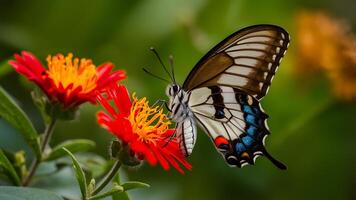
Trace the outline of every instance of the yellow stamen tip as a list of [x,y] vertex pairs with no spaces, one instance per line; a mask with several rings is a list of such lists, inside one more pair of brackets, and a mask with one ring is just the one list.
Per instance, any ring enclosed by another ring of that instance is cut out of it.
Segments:
[[49,76],[54,82],[57,87],[61,84],[65,88],[71,84],[73,84],[72,90],[80,86],[82,87],[81,93],[87,93],[91,91],[96,87],[97,83],[97,79],[96,67],[90,59],[86,59],[82,58],[79,63],[79,58],[73,58],[73,53],[67,53],[69,54],[65,57],[61,54],[54,56],[49,55],[46,60],[48,64],[48,70],[47,72]]
[[129,117],[129,120],[132,126],[133,133],[137,135],[139,139],[143,142],[156,144],[156,140],[162,139],[164,133],[168,130],[171,123],[163,112],[162,107],[161,110],[158,106],[151,108],[148,102],[145,97],[140,99],[135,98],[135,92],[133,95],[133,103]]

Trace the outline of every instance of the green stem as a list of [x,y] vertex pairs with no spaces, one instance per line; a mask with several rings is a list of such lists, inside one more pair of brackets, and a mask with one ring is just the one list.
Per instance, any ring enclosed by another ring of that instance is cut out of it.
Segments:
[[[52,136],[55,125],[57,120],[53,118],[49,124],[46,127],[44,134],[44,138],[42,142],[41,149],[41,153],[43,158],[43,154]],[[22,183],[22,186],[28,186],[34,175],[38,167],[42,160],[37,158],[33,158],[35,159],[32,161],[30,169],[28,174],[24,179]]]
[[91,195],[95,195],[99,193],[102,189],[104,189],[107,184],[111,181],[116,174],[118,170],[119,170],[121,166],[121,162],[117,159],[116,161],[109,172],[108,173],[102,180],[98,186],[92,193]]

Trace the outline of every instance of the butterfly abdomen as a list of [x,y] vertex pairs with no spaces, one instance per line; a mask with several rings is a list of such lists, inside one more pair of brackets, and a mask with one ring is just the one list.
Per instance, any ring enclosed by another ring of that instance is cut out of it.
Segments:
[[183,121],[177,124],[177,129],[176,127],[177,135],[178,140],[179,138],[179,143],[181,151],[185,156],[189,156],[191,154],[196,141],[197,135],[197,133],[195,123],[193,118],[188,117]]

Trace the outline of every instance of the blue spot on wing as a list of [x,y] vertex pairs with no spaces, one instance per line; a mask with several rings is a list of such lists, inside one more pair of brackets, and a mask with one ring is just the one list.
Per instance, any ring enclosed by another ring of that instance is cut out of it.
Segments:
[[243,143],[247,146],[248,146],[252,145],[254,140],[253,139],[252,137],[247,135],[248,136],[244,136],[242,139]]
[[248,124],[253,124],[251,125],[257,126],[256,119],[257,118],[253,115],[247,115],[245,119],[246,120]]
[[223,144],[218,147],[225,150],[227,150],[229,149],[229,145],[225,144]]
[[245,146],[241,143],[237,143],[235,146],[236,150],[238,153],[242,152],[246,150]]
[[247,130],[247,134],[248,134],[252,136],[254,136],[257,130],[258,129],[254,126],[249,126]]
[[243,105],[243,110],[245,113],[254,114],[254,112],[253,112],[251,107],[246,105],[244,107]]
[[241,112],[243,113],[243,119],[240,119],[245,122],[245,126],[242,134],[232,141],[233,152],[229,151],[227,153],[227,158],[231,158],[228,156],[232,155],[236,158],[238,163],[233,165],[241,166],[241,163],[248,163],[253,164],[254,162],[253,160],[255,152],[263,150],[264,148],[262,141],[263,137],[269,133],[268,129],[265,124],[265,120],[269,117],[267,114],[263,112],[258,100],[252,97],[249,97],[249,95],[241,92],[241,93],[236,94],[236,99],[240,105]]
[[266,133],[268,133],[264,124],[265,119],[268,117],[264,112],[262,112],[258,102],[256,99],[251,105],[247,103],[247,98],[241,97],[243,98],[240,98],[241,107],[244,114],[244,120],[246,124],[245,131],[246,135],[250,137],[241,137],[241,141],[246,147],[248,149],[255,144],[255,141],[260,141]]

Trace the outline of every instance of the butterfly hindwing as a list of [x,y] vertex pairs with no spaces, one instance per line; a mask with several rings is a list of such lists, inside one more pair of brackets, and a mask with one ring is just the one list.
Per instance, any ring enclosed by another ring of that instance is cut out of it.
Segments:
[[224,86],[211,86],[194,89],[189,95],[189,106],[194,114],[196,120],[205,131],[209,135],[218,151],[222,154],[229,165],[241,167],[247,164],[254,164],[256,157],[263,154],[267,157],[280,168],[285,168],[285,166],[272,158],[266,151],[264,147],[264,140],[269,133],[266,122],[268,117],[261,107],[259,101],[255,98],[236,88]]
[[277,26],[271,25],[257,25],[248,27],[236,32],[228,37],[216,46],[210,51],[198,62],[189,75],[183,85],[183,89],[187,91],[202,87],[217,86],[228,86],[239,89],[249,94],[259,100],[266,94],[279,64],[287,49],[289,42],[289,35],[285,30]]

